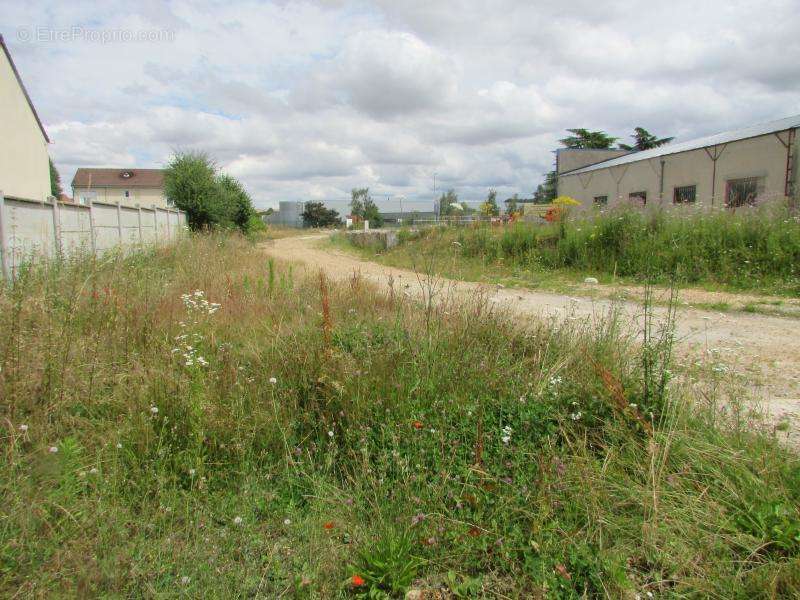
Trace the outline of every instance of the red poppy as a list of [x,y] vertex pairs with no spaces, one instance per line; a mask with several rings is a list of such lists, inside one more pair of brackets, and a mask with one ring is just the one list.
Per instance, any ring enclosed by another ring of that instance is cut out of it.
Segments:
[[412,424],[415,429],[419,429],[423,428],[423,423],[419,421],[413,421]]
[[365,585],[365,580],[360,576],[356,574],[351,577],[351,582],[354,587],[360,587],[364,585]]
[[323,526],[324,529],[328,530],[332,530],[335,526],[336,525],[332,522],[326,522]]

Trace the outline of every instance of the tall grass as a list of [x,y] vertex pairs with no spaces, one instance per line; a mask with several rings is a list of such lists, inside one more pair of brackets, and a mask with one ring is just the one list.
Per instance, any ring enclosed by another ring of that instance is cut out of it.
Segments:
[[298,276],[236,237],[194,237],[175,247],[142,254],[33,270],[0,294],[0,384],[3,434],[0,482],[0,595],[22,597],[400,597],[411,587],[439,589],[461,597],[617,598],[634,596],[735,598],[790,597],[800,592],[800,467],[796,456],[740,420],[693,401],[696,388],[712,403],[719,379],[685,385],[679,375],[668,384],[669,336],[652,335],[646,348],[635,350],[616,320],[518,323],[478,301],[468,306],[437,305],[429,310],[373,290],[357,278],[344,285]]
[[486,227],[462,230],[455,236],[464,256],[481,258],[487,261],[504,260],[508,263],[546,270],[571,269],[598,274],[613,274],[623,277],[640,278],[645,274],[666,283],[676,276],[679,282],[694,284],[715,284],[737,289],[759,289],[796,295],[800,293],[800,222],[783,207],[772,206],[736,212],[708,212],[694,209],[645,211],[621,208],[590,216],[574,216],[559,224],[544,226],[520,224],[497,231]]

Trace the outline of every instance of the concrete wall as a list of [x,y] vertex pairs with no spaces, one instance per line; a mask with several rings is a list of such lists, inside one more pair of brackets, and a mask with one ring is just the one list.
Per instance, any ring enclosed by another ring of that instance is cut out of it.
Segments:
[[50,195],[49,165],[46,140],[19,84],[5,53],[0,49],[0,188],[6,196],[44,200]]
[[[591,207],[596,196],[607,196],[610,205],[629,201],[630,193],[646,191],[648,205],[657,203],[672,204],[675,187],[696,185],[696,202],[707,206],[722,207],[725,203],[726,184],[729,180],[751,177],[762,177],[763,183],[759,196],[765,198],[779,198],[785,195],[787,148],[773,133],[709,148],[693,150],[596,170],[581,174],[559,176],[558,195],[568,195],[580,201],[584,207]],[[784,141],[788,141],[788,132],[778,133]],[[713,156],[718,156],[715,169]]]
[[264,222],[270,224],[288,227],[303,228],[303,223],[302,214],[305,209],[305,203],[293,201],[280,201],[278,211],[263,217]]
[[175,240],[186,228],[186,213],[156,207],[136,208],[100,203],[87,206],[77,204],[5,198],[0,191],[0,259],[1,271],[3,278],[13,278],[23,264],[45,257],[70,256],[82,252],[94,252],[101,254],[109,250],[121,247],[133,247],[149,243],[160,243]]
[[615,158],[629,153],[629,151],[617,149],[581,149],[563,148],[556,151],[556,169],[558,174],[568,171]]
[[90,188],[80,187],[75,187],[72,192],[76,203],[83,203],[88,204],[88,200],[113,204],[119,202],[124,206],[132,207],[141,206],[157,206],[161,208],[170,208],[162,188],[128,188],[129,196],[125,197],[125,189],[121,188],[95,187]]

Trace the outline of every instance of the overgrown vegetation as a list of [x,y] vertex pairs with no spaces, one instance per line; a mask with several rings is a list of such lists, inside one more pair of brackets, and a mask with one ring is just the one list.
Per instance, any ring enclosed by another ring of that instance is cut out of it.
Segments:
[[789,598],[800,594],[800,467],[796,456],[754,429],[736,405],[715,406],[722,375],[712,372],[707,380],[671,376],[669,328],[654,328],[644,348],[636,351],[615,320],[517,323],[478,300],[466,307],[434,302],[414,305],[398,290],[377,294],[356,277],[344,286],[301,276],[291,266],[275,264],[239,237],[205,236],[129,257],[117,256],[24,272],[14,287],[0,291],[0,381],[4,459],[0,467],[0,592],[4,596],[372,597],[400,597],[410,588],[443,588],[456,597],[636,597]]
[[240,182],[232,176],[219,172],[215,164],[206,154],[199,152],[175,153],[165,171],[164,184],[165,195],[178,208],[186,212],[188,224],[194,230],[214,228],[229,229],[236,228],[245,233],[263,230],[263,223],[254,209],[251,198]]
[[413,260],[415,247],[441,256],[440,264],[448,264],[454,256],[465,261],[478,260],[484,265],[500,266],[508,270],[520,268],[544,272],[566,271],[586,275],[621,277],[628,281],[642,281],[645,274],[664,285],[675,279],[678,283],[792,295],[800,295],[800,221],[783,207],[771,206],[746,211],[709,213],[699,210],[646,212],[623,208],[581,217],[577,215],[549,225],[519,223],[506,227],[485,227],[434,230],[413,238],[412,246],[393,251],[407,262]]

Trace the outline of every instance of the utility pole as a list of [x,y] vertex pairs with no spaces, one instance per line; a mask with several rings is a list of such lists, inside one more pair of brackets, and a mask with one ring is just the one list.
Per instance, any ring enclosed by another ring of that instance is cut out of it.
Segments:
[[433,174],[433,183],[434,205],[436,214],[435,215],[435,219],[438,224],[440,211],[439,201],[436,195],[436,177],[437,173],[435,171]]

